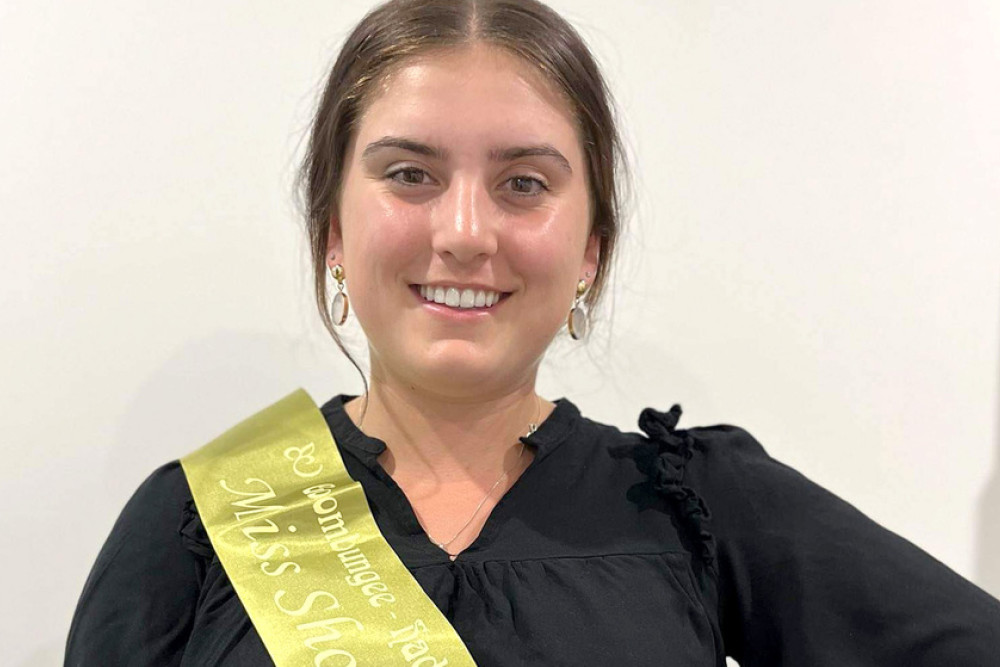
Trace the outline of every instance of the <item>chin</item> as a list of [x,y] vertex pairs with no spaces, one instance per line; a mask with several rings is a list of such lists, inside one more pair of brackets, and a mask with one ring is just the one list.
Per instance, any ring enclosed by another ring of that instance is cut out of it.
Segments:
[[425,384],[435,387],[439,393],[454,395],[458,397],[467,396],[485,391],[489,392],[492,384],[503,384],[502,379],[506,369],[495,363],[483,363],[481,359],[474,362],[469,360],[455,359],[450,359],[423,365],[418,371]]
[[532,372],[537,363],[533,363],[529,357],[513,357],[509,352],[505,354],[495,351],[485,353],[479,349],[425,350],[421,358],[411,366],[416,381],[425,386],[434,388],[434,392],[458,398],[500,390],[520,381],[525,373]]

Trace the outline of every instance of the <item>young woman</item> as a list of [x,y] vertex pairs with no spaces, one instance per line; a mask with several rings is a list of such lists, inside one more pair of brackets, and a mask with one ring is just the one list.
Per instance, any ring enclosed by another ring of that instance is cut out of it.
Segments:
[[642,411],[639,435],[587,420],[568,399],[552,404],[534,392],[538,365],[556,335],[584,336],[588,309],[597,306],[617,242],[620,150],[606,88],[586,46],[562,18],[533,0],[393,0],[370,13],[350,35],[334,67],[316,117],[304,172],[318,304],[331,333],[348,317],[357,317],[369,342],[371,374],[363,397],[336,396],[317,411],[301,393],[291,396],[197,453],[156,470],[124,509],[87,583],[68,639],[68,665],[724,665],[726,655],[750,665],[987,665],[1000,656],[1000,603],[924,553],[769,456],[747,432],[732,426],[678,429],[679,409]]

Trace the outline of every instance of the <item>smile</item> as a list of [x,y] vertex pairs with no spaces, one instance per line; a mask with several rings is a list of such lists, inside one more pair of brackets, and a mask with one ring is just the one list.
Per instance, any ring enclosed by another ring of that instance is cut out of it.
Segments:
[[497,291],[446,286],[418,285],[417,288],[421,297],[427,301],[455,308],[465,309],[476,308],[488,308],[494,306],[505,294]]

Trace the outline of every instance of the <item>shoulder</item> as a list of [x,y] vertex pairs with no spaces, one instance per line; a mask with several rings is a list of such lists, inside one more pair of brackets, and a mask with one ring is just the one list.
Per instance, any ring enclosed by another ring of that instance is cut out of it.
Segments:
[[745,541],[749,544],[761,543],[771,537],[795,533],[798,529],[815,524],[817,514],[840,514],[854,510],[848,504],[792,468],[771,457],[757,438],[744,428],[730,424],[680,428],[678,424],[682,413],[678,404],[665,413],[648,407],[640,413],[639,424],[646,437],[656,448],[652,466],[652,481],[663,492],[676,498],[686,509],[688,515],[696,518],[707,546],[714,548],[717,542]]
[[175,509],[191,498],[191,494],[181,465],[178,460],[173,460],[160,466],[147,476],[134,493],[126,505],[125,512],[126,517],[136,513],[146,514],[151,513],[158,514]]
[[756,437],[743,427],[727,423],[683,428],[678,427],[683,410],[676,403],[666,413],[649,407],[641,411],[639,418],[639,425],[646,437],[656,445],[660,455],[667,455],[675,464],[683,467],[683,479],[694,483],[701,482],[709,490],[720,485],[730,489],[736,486],[779,484],[790,481],[806,481],[800,473],[771,457]]
[[[599,469],[609,487],[622,488],[621,480],[612,474],[616,471],[630,479],[635,479],[622,470],[643,478],[629,488],[629,499],[649,504],[655,496],[666,502],[685,547],[696,557],[695,564],[715,568],[716,545],[712,515],[715,508],[728,502],[739,502],[733,481],[747,466],[770,459],[755,438],[742,428],[727,424],[686,429],[678,428],[682,408],[677,404],[666,411],[647,408],[640,413],[638,423],[641,432],[624,432],[612,426],[584,419],[585,430],[593,436],[593,446],[596,456],[586,457],[580,466]],[[622,464],[609,471],[607,466],[590,465],[594,461],[616,460]]]
[[770,457],[759,441],[744,428],[730,424],[680,428],[681,406],[676,404],[666,411],[646,407],[641,411],[638,420],[639,431],[624,431],[615,426],[582,417],[580,423],[596,453],[606,454],[615,459],[634,460],[637,468],[645,474],[679,483],[688,480],[695,480],[707,475],[718,482],[730,475],[744,474],[751,469],[758,468],[766,476],[772,468],[790,470]]
[[636,457],[666,457],[684,476],[701,474],[710,470],[715,477],[749,466],[783,466],[770,457],[760,442],[748,430],[729,423],[681,428],[679,424],[683,412],[680,404],[674,404],[668,411],[662,411],[649,407],[642,410],[638,418],[639,433],[619,431],[613,427],[597,424],[607,435],[614,433],[618,435],[609,439],[615,446],[630,449]]
[[[813,563],[848,545],[863,544],[884,544],[890,552],[906,541],[881,527],[848,502],[793,468],[771,457],[757,438],[743,428],[729,424],[681,429],[677,427],[681,407],[675,406],[665,413],[647,409],[640,416],[640,425],[659,446],[658,473],[662,482],[672,481],[689,498],[694,498],[716,543],[730,560],[772,564],[794,562]],[[900,554],[916,553],[904,550]]]
[[106,558],[116,556],[120,545],[128,545],[133,549],[140,544],[154,558],[159,554],[177,553],[178,548],[201,555],[202,541],[198,532],[202,532],[186,477],[178,460],[173,460],[160,466],[147,476],[127,502],[116,521],[102,555]]
[[193,539],[185,534],[185,527],[191,525],[190,494],[180,463],[173,461],[156,469],[140,485],[125,505],[93,566],[80,597],[67,641],[66,664],[125,664],[139,655],[147,656],[149,664],[173,664],[182,651],[195,607],[206,562]]
[[792,534],[801,529],[813,529],[821,517],[843,517],[842,525],[857,528],[859,520],[868,521],[853,506],[793,468],[770,456],[759,440],[745,428],[730,424],[720,424],[682,429],[676,426],[682,412],[676,404],[666,413],[646,408],[640,418],[640,424],[654,440],[660,441],[660,458],[679,467],[677,474],[685,486],[700,497],[711,517],[712,531],[721,539],[743,538],[758,541],[781,534]]

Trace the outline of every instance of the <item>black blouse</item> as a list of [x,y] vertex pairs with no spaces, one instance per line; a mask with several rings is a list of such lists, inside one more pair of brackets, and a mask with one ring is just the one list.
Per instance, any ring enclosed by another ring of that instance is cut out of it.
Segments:
[[[638,420],[644,436],[588,420],[565,398],[537,431],[522,440],[535,449],[535,459],[493,510],[476,541],[453,561],[427,538],[402,491],[375,459],[387,445],[360,432],[342,409],[347,396],[336,396],[322,408],[351,476],[362,484],[380,529],[407,568],[456,629],[480,667],[536,665],[659,667],[723,666],[728,654],[744,665],[962,667],[1000,664],[1000,603],[909,542],[884,529],[835,496],[769,456],[749,432],[727,425],[678,430],[679,405],[665,413],[645,409]],[[127,504],[87,579],[68,638],[66,665],[263,666],[273,664],[219,562],[195,510],[183,472],[176,460],[153,472]]]

